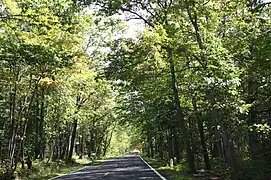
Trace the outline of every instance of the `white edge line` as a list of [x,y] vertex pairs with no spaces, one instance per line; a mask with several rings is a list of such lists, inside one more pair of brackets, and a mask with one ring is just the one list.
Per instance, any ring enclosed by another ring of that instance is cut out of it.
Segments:
[[164,177],[157,171],[151,166],[140,156],[139,156],[144,163],[153,171],[163,180],[168,180]]
[[[151,166],[140,156],[139,156],[142,161],[153,171],[163,180],[168,180],[164,177],[157,171]],[[60,177],[67,175],[69,174],[63,174],[49,179],[49,180],[53,180]],[[74,173],[81,170],[88,168],[90,166],[86,166],[86,167],[81,168],[77,170],[71,172],[70,174]]]

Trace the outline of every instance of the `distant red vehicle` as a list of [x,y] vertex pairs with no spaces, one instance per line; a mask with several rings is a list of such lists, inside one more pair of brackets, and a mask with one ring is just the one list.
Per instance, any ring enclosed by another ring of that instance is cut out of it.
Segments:
[[139,155],[140,151],[137,147],[134,151],[135,154],[138,155]]

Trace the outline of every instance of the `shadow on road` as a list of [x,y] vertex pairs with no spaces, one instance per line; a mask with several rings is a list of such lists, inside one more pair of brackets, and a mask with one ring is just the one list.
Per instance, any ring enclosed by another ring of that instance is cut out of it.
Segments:
[[145,180],[143,179],[152,180],[161,180],[159,176],[153,171],[141,160],[139,156],[133,155],[127,155],[125,156],[116,158],[108,159],[101,163],[96,163],[90,166],[78,171],[77,171],[72,174],[62,176],[56,179],[61,180],[77,180],[81,179],[86,180],[86,179],[91,180],[97,180],[101,179],[110,180]]

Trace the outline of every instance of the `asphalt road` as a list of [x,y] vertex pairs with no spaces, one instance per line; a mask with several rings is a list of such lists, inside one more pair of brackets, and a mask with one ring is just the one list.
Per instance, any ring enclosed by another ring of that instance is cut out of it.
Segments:
[[100,163],[94,164],[83,169],[77,171],[69,175],[64,175],[56,178],[53,180],[166,180],[166,179],[162,177],[158,172],[158,174],[142,160],[139,156],[133,155],[127,155],[122,157],[105,160],[104,162]]

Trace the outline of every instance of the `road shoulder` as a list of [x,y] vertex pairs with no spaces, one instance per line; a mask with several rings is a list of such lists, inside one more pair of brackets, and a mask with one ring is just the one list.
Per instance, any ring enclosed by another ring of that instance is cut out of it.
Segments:
[[146,161],[140,156],[139,156],[144,163],[153,171],[162,179],[160,180],[168,180],[162,175],[154,168]]
[[169,165],[164,162],[162,162],[152,158],[148,158],[143,156],[143,157],[147,163],[151,165],[152,167],[156,169],[156,171],[168,180],[192,180],[192,175],[188,173],[187,173],[186,169],[187,170],[185,166],[177,165],[179,166],[172,167],[174,168],[169,167]]

